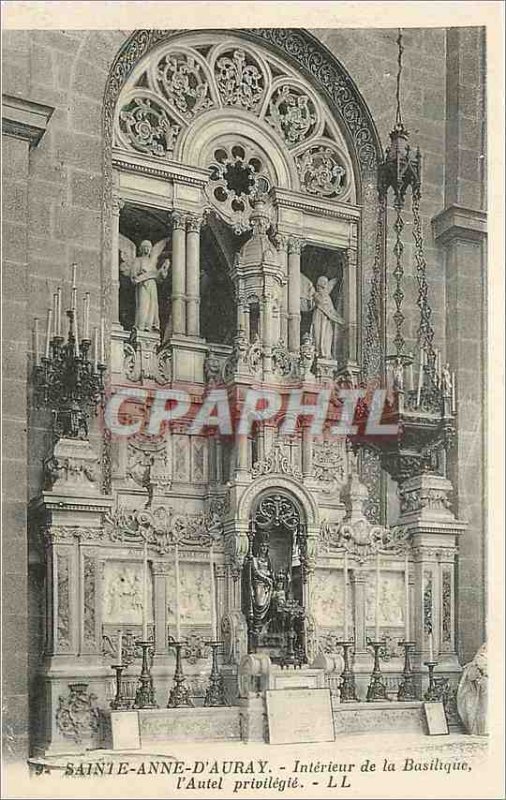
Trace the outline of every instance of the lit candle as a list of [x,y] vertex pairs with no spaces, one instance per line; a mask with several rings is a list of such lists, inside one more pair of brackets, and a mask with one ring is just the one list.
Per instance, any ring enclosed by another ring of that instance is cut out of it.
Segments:
[[211,619],[212,637],[213,641],[217,641],[218,637],[217,630],[217,620],[216,597],[215,577],[214,568],[214,558],[213,543],[211,540],[210,553],[210,584],[211,606]]
[[46,333],[46,337],[45,358],[49,358],[50,349],[51,333],[52,309],[48,309],[47,324]]
[[180,585],[179,562],[179,558],[178,543],[176,540],[175,547],[175,588],[176,622],[176,641],[181,641],[180,610]]
[[58,335],[58,324],[57,320],[58,300],[58,294],[56,291],[53,295],[53,335],[56,336]]
[[83,299],[83,313],[84,327],[84,331],[83,335],[84,339],[89,340],[89,323],[90,301],[90,293],[86,292]]
[[347,551],[344,552],[343,573],[343,633],[344,641],[348,641],[348,616],[347,612],[348,606],[348,556]]
[[410,615],[409,592],[409,566],[408,555],[406,552],[405,557],[404,573],[405,591],[405,641],[408,642],[410,635]]
[[98,329],[96,326],[94,329],[94,367],[95,371],[97,370],[98,358]]
[[122,666],[122,630],[118,630],[118,635],[117,654],[118,658],[117,662],[118,666]]
[[101,321],[100,338],[100,361],[103,365],[105,362],[105,337],[104,324],[104,320],[102,317]]
[[148,640],[148,566],[147,543],[146,539],[144,542],[143,565],[143,605],[142,628],[142,641],[147,642]]
[[57,308],[57,335],[61,337],[61,322],[62,300],[62,291],[61,287],[58,287],[57,292],[58,299]]
[[452,402],[452,413],[456,413],[456,381],[455,372],[452,372],[451,384]]
[[433,644],[433,637],[432,630],[430,630],[428,640],[429,638],[429,661],[433,661],[434,659]]
[[39,319],[35,317],[34,322],[34,332],[33,330],[34,340],[33,344],[34,348],[34,360],[35,366],[38,366],[40,362],[39,359]]
[[380,606],[380,560],[379,552],[377,552],[376,557],[376,581],[375,604],[375,641],[378,642],[379,640],[380,628],[379,622]]

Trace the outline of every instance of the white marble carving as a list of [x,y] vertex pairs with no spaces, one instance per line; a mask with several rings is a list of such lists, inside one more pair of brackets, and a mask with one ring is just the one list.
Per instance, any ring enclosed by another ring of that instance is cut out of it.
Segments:
[[[102,616],[104,624],[120,624],[141,625],[143,621],[143,564],[139,562],[135,563],[123,561],[108,561],[104,563],[102,598]],[[152,587],[150,574],[148,570],[148,603],[147,616],[148,622],[153,622],[152,601]]]

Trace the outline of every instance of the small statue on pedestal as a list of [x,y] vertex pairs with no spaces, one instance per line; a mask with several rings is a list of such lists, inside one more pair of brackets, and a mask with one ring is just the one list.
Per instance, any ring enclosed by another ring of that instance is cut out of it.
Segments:
[[142,331],[160,331],[160,326],[157,284],[161,282],[167,278],[170,262],[167,258],[158,267],[158,261],[166,246],[168,239],[162,239],[154,245],[148,240],[142,241],[139,248],[139,253],[137,257],[134,243],[124,236],[120,235],[121,256],[120,263],[120,272],[134,284],[136,304],[135,313],[135,329]]

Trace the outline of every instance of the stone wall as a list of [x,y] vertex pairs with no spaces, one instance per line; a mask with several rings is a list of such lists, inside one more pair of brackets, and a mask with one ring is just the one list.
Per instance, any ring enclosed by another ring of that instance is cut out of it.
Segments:
[[[128,35],[128,31],[5,31],[3,38],[3,92],[54,107],[50,123],[40,143],[28,152],[26,142],[4,136],[4,485],[6,500],[4,508],[4,629],[6,728],[22,748],[25,744],[28,714],[28,653],[37,649],[29,646],[27,615],[26,502],[40,490],[42,456],[46,455],[48,442],[44,415],[29,413],[27,371],[31,366],[30,331],[34,315],[44,320],[53,290],[62,283],[68,298],[71,261],[79,263],[79,290],[92,292],[92,326],[98,321],[102,234],[102,102],[108,71],[117,51]],[[477,29],[464,33],[414,29],[404,32],[403,116],[413,143],[421,146],[424,157],[423,216],[430,291],[438,346],[448,334],[448,356],[456,365],[462,387],[466,385],[465,361],[472,372],[479,415],[483,407],[477,393],[482,381],[480,339],[484,322],[475,313],[471,330],[465,310],[471,301],[475,312],[482,300],[475,292],[483,283],[473,242],[450,258],[432,236],[430,220],[452,202],[480,209],[483,199],[480,152],[481,111],[475,101],[478,70],[483,61]],[[466,660],[483,638],[483,530],[480,480],[473,479],[482,457],[482,428],[476,429],[476,415],[465,412],[460,421],[462,434],[452,476],[458,486],[458,512],[469,517],[472,523],[463,547],[460,565],[462,603],[468,618],[461,623],[462,654]],[[395,117],[396,30],[339,30],[327,29],[313,32],[346,67],[367,102],[384,144]],[[415,309],[416,291],[412,263],[411,224],[407,214],[405,232],[408,306]],[[406,325],[407,339],[412,343],[416,328],[415,316],[409,313]],[[462,104],[459,130],[452,132],[456,98]],[[451,134],[461,137],[457,163],[452,159]],[[459,401],[470,399],[462,388]],[[472,341],[461,339],[464,329]],[[469,366],[470,348],[474,366]]]

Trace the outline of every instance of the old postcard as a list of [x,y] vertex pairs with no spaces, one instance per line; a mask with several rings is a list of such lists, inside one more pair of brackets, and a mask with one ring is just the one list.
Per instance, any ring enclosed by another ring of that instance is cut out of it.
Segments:
[[502,251],[503,165],[502,5],[498,3],[352,3],[6,2],[4,8],[2,77],[3,233],[3,797],[315,798],[503,798],[503,448]]

